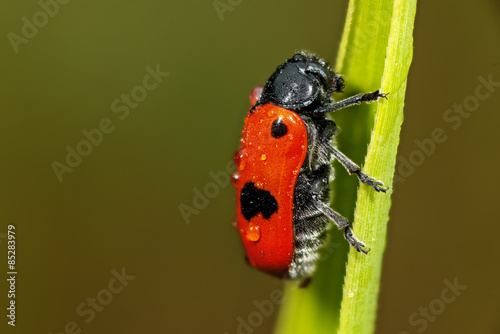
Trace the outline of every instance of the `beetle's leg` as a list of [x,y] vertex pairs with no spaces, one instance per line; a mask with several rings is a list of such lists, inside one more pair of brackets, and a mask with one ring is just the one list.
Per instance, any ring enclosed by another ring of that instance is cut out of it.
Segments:
[[387,98],[388,93],[380,93],[378,89],[377,91],[371,93],[359,94],[334,103],[329,105],[325,107],[314,110],[314,113],[324,113],[333,111],[348,107],[355,105],[358,105],[364,102],[369,103],[377,100],[382,97]]
[[374,188],[376,191],[385,193],[389,188],[383,188],[384,184],[380,181],[375,180],[366,174],[362,172],[360,167],[341,152],[335,148],[327,144],[327,148],[347,171],[350,174],[356,173],[360,181]]
[[323,202],[321,201],[317,201],[316,206],[318,209],[320,211],[336,224],[339,230],[343,229],[349,226],[350,223],[348,219],[344,217],[335,211],[329,206]]
[[332,220],[339,229],[344,229],[344,236],[347,241],[359,252],[368,253],[369,250],[364,249],[365,244],[356,238],[350,226],[349,227],[350,223],[347,218],[344,217],[332,209],[326,204],[322,202],[318,202],[317,205],[318,209],[330,219]]
[[369,252],[369,249],[363,249],[366,247],[364,243],[359,240],[355,237],[353,232],[349,225],[348,228],[347,226],[344,230],[344,235],[346,240],[359,252],[366,254]]

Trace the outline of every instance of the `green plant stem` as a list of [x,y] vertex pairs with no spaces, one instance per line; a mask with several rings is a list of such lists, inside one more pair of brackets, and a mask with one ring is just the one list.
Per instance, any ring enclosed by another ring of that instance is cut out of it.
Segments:
[[[403,118],[403,109],[406,80],[412,57],[412,34],[416,0],[399,1],[393,0],[370,1],[366,0],[350,0],[344,29],[335,70],[343,75],[347,86],[344,97],[363,92],[371,92],[377,89],[390,93],[389,99],[340,111],[333,116],[343,132],[337,137],[339,148],[355,161],[360,162],[366,157],[363,169],[366,173],[390,186],[393,179],[400,128]],[[280,334],[311,333],[337,333],[347,334],[372,333],[374,328],[383,254],[392,189],[387,194],[377,193],[370,187],[361,184],[356,195],[359,182],[354,176],[348,176],[340,165],[335,162],[336,176],[333,187],[334,193],[333,208],[354,222],[354,231],[372,250],[367,256],[351,250],[340,232],[333,228],[330,233],[330,242],[324,249],[311,285],[306,289],[297,289],[297,283],[286,283],[284,300],[275,333]]]
[[[364,167],[365,172],[377,179],[385,181],[388,185],[392,185],[395,168],[397,148],[399,143],[399,135],[403,117],[404,99],[408,72],[411,64],[413,43],[412,33],[416,7],[416,0],[400,0],[398,1],[381,1],[382,5],[386,4],[392,6],[390,17],[390,32],[385,54],[385,61],[381,86],[382,92],[390,92],[389,102],[377,104],[376,118]],[[373,250],[366,256],[353,251],[349,252],[347,274],[345,279],[343,297],[341,308],[339,333],[346,334],[374,333],[383,256],[392,188],[385,196],[381,196],[368,187],[362,185],[358,190],[357,200],[354,218],[356,225],[355,231],[360,239],[368,243]],[[354,5],[369,1],[353,0]]]

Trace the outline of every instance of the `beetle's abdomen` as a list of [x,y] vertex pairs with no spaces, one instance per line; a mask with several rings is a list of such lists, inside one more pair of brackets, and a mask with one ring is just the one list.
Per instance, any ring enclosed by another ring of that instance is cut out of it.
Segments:
[[269,104],[255,108],[246,118],[240,149],[236,154],[235,161],[238,170],[233,177],[237,191],[237,214],[238,228],[249,262],[255,267],[265,272],[281,277],[287,277],[294,255],[294,231],[293,226],[294,194],[295,184],[307,153],[308,139],[305,125],[300,116],[289,110]]

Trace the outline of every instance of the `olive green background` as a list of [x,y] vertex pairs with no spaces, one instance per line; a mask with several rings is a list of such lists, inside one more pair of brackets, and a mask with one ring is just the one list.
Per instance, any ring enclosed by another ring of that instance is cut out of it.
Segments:
[[[223,174],[237,147],[251,88],[264,83],[275,67],[299,49],[309,49],[333,63],[342,30],[348,1],[235,1],[220,19],[211,1],[73,1],[59,5],[59,11],[15,52],[7,36],[11,32],[20,35],[24,16],[31,22],[41,8],[37,1],[3,0],[0,5],[1,26],[0,99],[0,251],[0,310],[1,333],[61,333],[72,320],[85,333],[237,333],[238,317],[245,319],[256,310],[253,300],[265,301],[282,283],[246,266],[237,233],[232,229],[235,190],[229,185],[217,186],[205,207],[185,221],[178,207],[182,204],[193,206],[194,193],[214,181],[210,172]],[[468,287],[427,325],[425,333],[500,333],[499,266],[496,241],[500,232],[498,164],[499,160],[499,87],[455,130],[442,119],[446,110],[474,95],[481,76],[500,83],[500,4],[496,1],[455,2],[421,1],[417,9],[414,56],[409,81],[399,157],[408,160],[418,147],[414,141],[428,139],[435,128],[442,128],[447,137],[403,182],[395,185],[381,290],[377,333],[415,333],[423,327],[410,324],[410,316],[440,299],[447,279]],[[94,129],[107,117],[114,128],[60,183],[52,167],[53,162],[65,163],[67,145],[74,149],[85,137],[81,131]],[[7,327],[6,240],[7,224],[15,224],[17,235],[17,327]],[[114,113],[110,104],[143,83],[147,67],[156,68],[169,73],[123,120],[123,112]],[[105,296],[114,271],[123,270],[134,277],[88,324],[76,310],[89,297]],[[275,309],[253,333],[271,333],[277,313]]]

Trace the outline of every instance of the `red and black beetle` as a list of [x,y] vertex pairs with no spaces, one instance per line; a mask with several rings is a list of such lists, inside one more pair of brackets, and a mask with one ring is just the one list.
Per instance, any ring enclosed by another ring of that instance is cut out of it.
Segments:
[[237,189],[237,226],[250,264],[258,269],[281,278],[294,279],[308,278],[314,271],[319,249],[324,243],[331,219],[339,229],[344,229],[345,238],[358,251],[366,253],[365,245],[354,236],[348,220],[329,207],[329,183],[331,176],[331,159],[336,158],[350,174],[356,173],[361,182],[371,186],[377,191],[385,192],[382,182],[373,179],[361,171],[360,167],[331,145],[331,140],[338,130],[336,124],[326,116],[328,112],[358,104],[375,101],[387,95],[379,92],[360,94],[335,103],[331,98],[332,93],[341,92],[344,86],[342,78],[323,60],[305,52],[299,52],[278,67],[263,88],[254,89],[250,97],[252,105],[245,119],[240,148],[234,158],[238,171],[232,175],[232,180]]

